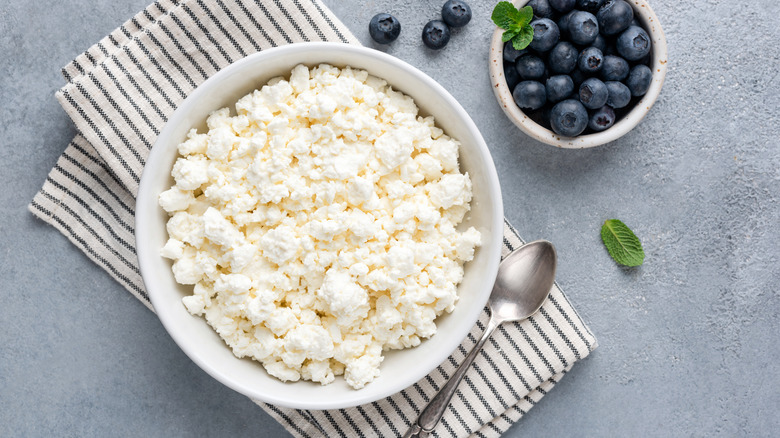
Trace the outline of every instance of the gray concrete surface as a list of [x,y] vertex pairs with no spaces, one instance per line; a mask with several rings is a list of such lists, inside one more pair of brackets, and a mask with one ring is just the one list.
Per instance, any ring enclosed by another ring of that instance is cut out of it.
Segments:
[[[558,280],[601,341],[598,351],[581,363],[506,436],[775,436],[780,428],[779,299],[780,136],[780,55],[777,2],[691,1],[654,0],[651,4],[659,16],[668,37],[670,66],[664,90],[646,120],[623,139],[596,149],[577,151],[560,150],[534,142],[512,127],[494,101],[487,74],[487,41],[493,28],[488,19],[494,2],[472,0],[474,22],[456,32],[447,48],[437,54],[424,49],[418,38],[424,22],[437,16],[442,0],[324,0],[366,45],[371,45],[366,29],[371,15],[384,10],[395,14],[403,24],[401,38],[384,50],[418,67],[442,83],[472,115],[491,148],[501,179],[507,215],[526,239],[546,238],[557,244],[560,260]],[[60,67],[146,5],[148,0],[40,0],[32,2],[1,0],[0,5],[0,104],[1,108],[0,191],[0,436],[287,436],[282,428],[244,397],[214,381],[178,350],[154,315],[92,263],[54,229],[34,219],[25,208],[75,131],[52,95],[61,86]],[[614,217],[624,220],[642,239],[648,258],[640,269],[623,269],[611,262],[599,239],[601,222]]]

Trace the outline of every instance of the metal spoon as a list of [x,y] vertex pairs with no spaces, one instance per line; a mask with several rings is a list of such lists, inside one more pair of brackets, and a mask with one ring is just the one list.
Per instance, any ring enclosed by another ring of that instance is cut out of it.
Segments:
[[508,255],[499,266],[497,277],[488,304],[491,313],[485,332],[450,379],[433,398],[419,416],[416,422],[405,434],[404,438],[428,437],[442,417],[461,380],[487,340],[498,326],[504,322],[519,322],[534,314],[542,305],[546,299],[553,285],[556,270],[557,256],[554,246],[549,241],[539,240],[525,244]]

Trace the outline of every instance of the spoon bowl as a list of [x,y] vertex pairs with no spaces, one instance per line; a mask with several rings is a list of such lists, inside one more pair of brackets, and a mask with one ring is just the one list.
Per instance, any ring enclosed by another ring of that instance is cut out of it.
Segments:
[[443,415],[461,380],[486,341],[502,322],[520,322],[536,313],[547,298],[553,286],[557,264],[557,256],[554,246],[549,241],[539,240],[524,245],[510,253],[500,264],[495,282],[488,303],[491,315],[484,333],[480,339],[469,353],[450,379],[432,399],[419,416],[416,423],[405,433],[404,438],[427,437],[434,429]]
[[499,323],[509,321],[516,321],[525,319],[534,314],[540,308],[547,297],[554,281],[557,264],[557,255],[554,247],[549,241],[539,240],[527,244],[509,254],[500,264],[495,284],[488,302],[491,310],[491,317]]

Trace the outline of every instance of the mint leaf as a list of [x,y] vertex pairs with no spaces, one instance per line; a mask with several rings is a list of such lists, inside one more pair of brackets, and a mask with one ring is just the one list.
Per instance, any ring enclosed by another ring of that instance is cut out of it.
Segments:
[[530,6],[525,6],[517,11],[517,21],[520,26],[526,26],[532,21],[533,17],[533,8]]
[[624,223],[617,219],[608,219],[603,225],[601,231],[601,237],[608,251],[614,260],[618,263],[627,266],[638,266],[643,263],[645,256],[641,243],[635,234]]
[[511,40],[516,36],[517,36],[519,32],[514,31],[510,30],[508,30],[503,33],[502,38],[502,42],[506,42]]
[[517,9],[509,1],[500,1],[495,7],[491,16],[492,21],[499,27],[508,30],[512,25],[518,23],[515,19],[515,14],[517,13]]
[[517,50],[522,50],[529,46],[532,41],[534,33],[532,28],[529,26],[523,27],[519,34],[512,40],[513,47]]
[[518,10],[513,4],[507,1],[501,1],[495,7],[492,13],[491,18],[496,25],[501,28],[506,30],[502,36],[502,42],[512,41],[513,48],[520,50],[526,48],[531,42],[533,38],[533,30],[529,23],[533,18],[533,10],[531,6],[526,6]]

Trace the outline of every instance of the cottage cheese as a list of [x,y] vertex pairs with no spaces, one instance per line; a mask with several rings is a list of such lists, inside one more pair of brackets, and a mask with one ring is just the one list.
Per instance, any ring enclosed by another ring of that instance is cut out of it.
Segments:
[[234,117],[226,107],[209,115],[207,134],[190,131],[171,172],[176,184],[159,196],[159,204],[171,215],[167,225],[169,239],[160,254],[173,260],[172,270],[177,282],[193,286],[193,294],[181,300],[192,315],[202,315],[239,357],[249,357],[262,363],[268,373],[284,381],[311,380],[326,385],[342,374],[349,385],[358,390],[378,376],[384,350],[413,347],[436,332],[435,317],[453,310],[458,298],[456,287],[463,277],[463,263],[472,259],[481,234],[472,227],[462,232],[455,229],[468,210],[472,194],[469,176],[458,171],[458,142],[445,135],[431,117],[421,118],[412,99],[364,71],[321,65],[310,70],[301,64],[292,70],[289,80],[278,78],[236,102]]

